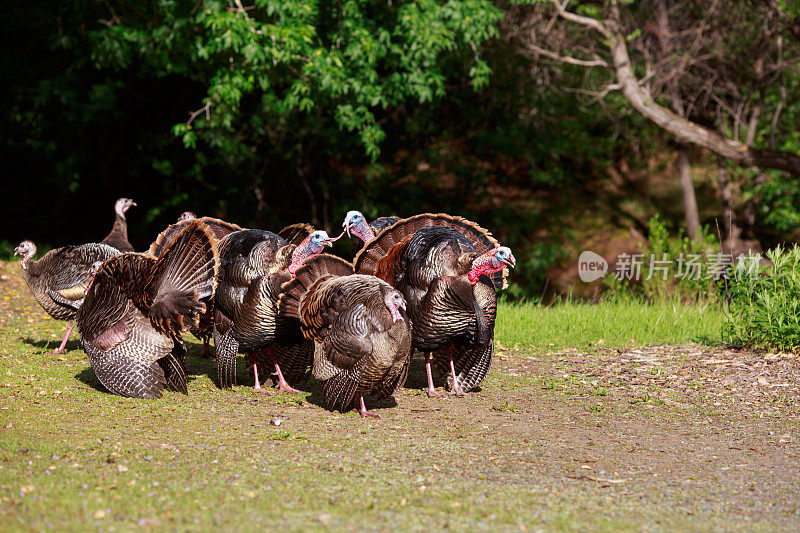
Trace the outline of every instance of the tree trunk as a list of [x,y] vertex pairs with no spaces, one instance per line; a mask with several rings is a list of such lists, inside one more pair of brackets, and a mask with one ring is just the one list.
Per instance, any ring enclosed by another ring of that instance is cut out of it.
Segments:
[[676,165],[679,176],[682,193],[683,204],[686,221],[687,234],[690,239],[694,240],[698,237],[699,223],[699,216],[692,177],[688,148],[685,144],[679,144],[677,151]]
[[717,155],[718,175],[718,185],[723,215],[723,225],[725,230],[725,234],[722,240],[727,242],[731,250],[737,247],[741,231],[738,226],[734,212],[732,195],[728,180],[726,159]]
[[755,239],[754,230],[756,219],[756,205],[759,199],[758,196],[758,188],[765,183],[766,179],[765,173],[759,170],[753,179],[753,189],[751,197],[746,203],[743,215],[744,228],[748,239]]

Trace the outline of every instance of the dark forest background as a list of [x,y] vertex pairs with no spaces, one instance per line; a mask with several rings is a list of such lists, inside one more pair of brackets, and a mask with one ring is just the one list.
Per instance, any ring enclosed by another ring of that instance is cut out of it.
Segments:
[[[519,261],[510,296],[531,297],[567,290],[575,282],[573,266],[579,250],[589,248],[609,256],[635,248],[648,238],[651,217],[659,215],[672,235],[716,234],[730,249],[762,249],[796,240],[800,203],[797,187],[800,35],[797,8],[788,2],[570,2],[565,9],[550,1],[515,4],[468,0],[444,2],[104,2],[90,1],[10,3],[1,22],[4,37],[0,105],[4,194],[2,242],[13,245],[26,238],[50,246],[99,240],[112,228],[114,199],[125,195],[139,204],[128,212],[130,241],[141,250],[185,209],[245,225],[274,230],[296,221],[309,221],[338,235],[345,212],[356,208],[370,217],[441,211],[473,218],[514,249]],[[624,51],[632,70],[617,60]]]

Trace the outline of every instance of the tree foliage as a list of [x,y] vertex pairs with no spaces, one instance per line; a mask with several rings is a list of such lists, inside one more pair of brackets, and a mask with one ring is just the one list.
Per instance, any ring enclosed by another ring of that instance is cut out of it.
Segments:
[[[111,226],[113,201],[120,196],[133,197],[141,206],[129,211],[131,240],[140,250],[184,209],[229,219],[245,226],[272,229],[304,219],[332,231],[348,209],[361,209],[368,217],[442,210],[474,218],[515,249],[519,262],[510,295],[539,297],[551,284],[548,271],[580,237],[575,223],[636,230],[647,236],[649,218],[659,212],[671,230],[677,230],[682,221],[678,188],[654,195],[646,178],[663,172],[669,137],[649,122],[616,90],[604,91],[610,70],[554,61],[531,48],[545,31],[569,44],[561,55],[598,51],[607,63],[607,47],[579,26],[557,23],[552,2],[509,6],[482,0],[360,2],[110,1],[67,0],[56,5],[39,1],[12,4],[1,24],[7,43],[0,61],[15,83],[0,85],[0,120],[5,133],[0,148],[7,180],[6,240],[29,238],[55,245],[101,239]],[[774,129],[771,120],[782,101],[780,84],[769,78],[756,90],[747,67],[730,60],[733,54],[759,54],[746,43],[766,26],[756,24],[764,9],[750,6],[746,11],[714,14],[721,38],[679,69],[687,55],[683,36],[654,66],[676,73],[685,102],[693,102],[687,115],[704,127],[717,128],[716,98],[726,103],[721,131],[733,138],[735,116],[726,111],[742,106],[738,134],[742,143],[756,102],[763,101],[753,144],[796,153],[797,74],[791,65],[779,76],[787,94]],[[730,167],[739,215],[752,199],[757,237],[773,244],[791,237],[800,202],[794,182],[781,171],[771,171],[758,183],[753,169]],[[649,2],[620,3],[628,49],[636,62],[636,77],[647,82],[657,102],[665,103],[667,77],[647,74],[646,59],[654,42]],[[675,31],[691,37],[692,17],[709,20],[700,3],[686,1],[669,11]],[[740,88],[739,100],[720,84],[701,99],[692,90],[713,71]],[[570,2],[567,9],[605,21],[609,2]],[[718,210],[713,190],[698,188],[703,223],[712,224]],[[780,29],[787,63],[798,43],[790,24]],[[785,17],[798,15],[779,2]],[[731,35],[727,28],[744,28],[740,35]]]
[[331,126],[355,134],[368,155],[375,160],[386,134],[380,124],[380,115],[406,101],[431,102],[444,97],[449,73],[442,68],[442,58],[450,54],[462,57],[472,86],[479,89],[487,84],[490,70],[477,48],[496,34],[501,11],[486,0],[464,0],[379,3],[355,0],[336,2],[298,0],[285,2],[258,0],[254,6],[211,0],[200,3],[161,1],[144,10],[138,2],[112,3],[109,27],[91,32],[93,60],[98,67],[122,71],[137,63],[157,76],[178,74],[208,87],[203,107],[172,129],[188,147],[194,148],[199,140],[232,154],[244,129],[264,137],[281,119],[292,122],[299,113],[316,116],[320,134],[338,136]]

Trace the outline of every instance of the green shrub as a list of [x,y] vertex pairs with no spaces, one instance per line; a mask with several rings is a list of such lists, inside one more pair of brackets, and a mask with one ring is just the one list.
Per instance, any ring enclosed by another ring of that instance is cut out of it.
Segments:
[[725,322],[722,329],[722,340],[734,346],[792,351],[796,351],[800,346],[800,249],[795,246],[788,250],[779,247],[765,253],[771,264],[756,267],[755,272],[749,273],[742,268],[736,270],[729,291],[730,301]]
[[[725,290],[725,280],[723,275],[715,279],[707,274],[721,263],[720,256],[720,247],[717,240],[709,233],[706,227],[700,228],[698,238],[691,241],[681,229],[677,237],[670,237],[664,222],[657,214],[649,220],[649,237],[647,243],[641,243],[641,275],[639,280],[618,279],[611,273],[603,280],[606,288],[604,299],[612,301],[636,301],[659,302],[667,301],[700,302],[716,301]],[[700,272],[699,276],[690,275],[694,269]],[[688,266],[690,258],[693,264]],[[654,260],[651,264],[651,256]]]

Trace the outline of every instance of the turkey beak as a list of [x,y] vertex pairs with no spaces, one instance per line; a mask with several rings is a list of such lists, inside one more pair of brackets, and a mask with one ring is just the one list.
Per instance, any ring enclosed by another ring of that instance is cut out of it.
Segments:
[[21,245],[19,246],[17,246],[14,250],[14,255],[24,255],[24,252]]
[[407,309],[406,302],[403,300],[402,299],[398,306],[400,308],[404,310],[405,312]]
[[346,220],[343,224],[344,232],[347,234],[348,238],[351,238],[350,229],[351,224],[350,220]]
[[516,260],[512,253],[509,258],[503,259],[502,262],[510,268],[514,268],[516,264]]

